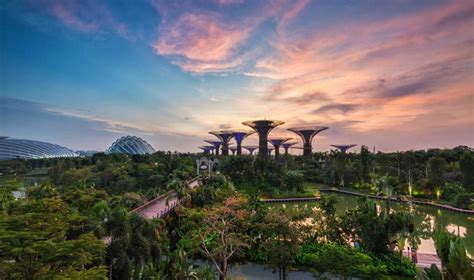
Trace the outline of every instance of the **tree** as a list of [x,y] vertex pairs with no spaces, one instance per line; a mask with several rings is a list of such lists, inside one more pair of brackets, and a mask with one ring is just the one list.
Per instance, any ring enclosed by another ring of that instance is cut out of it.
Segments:
[[359,179],[364,183],[369,181],[369,156],[370,154],[368,150],[368,147],[364,145],[362,145],[361,148],[359,157],[360,157],[359,175]]
[[428,164],[428,177],[430,181],[431,188],[433,189],[437,187],[441,187],[444,183],[445,179],[444,180],[444,175],[446,168],[446,162],[443,158],[437,157],[433,157],[429,159]]
[[435,232],[434,236],[436,251],[442,262],[442,274],[448,279],[473,279],[474,275],[474,269],[469,258],[466,253],[466,249],[464,243],[461,238],[443,230],[441,231]]
[[294,220],[281,207],[268,212],[262,223],[260,226],[260,231],[263,236],[263,241],[261,247],[269,265],[279,269],[279,279],[287,279],[288,270],[295,260],[295,256],[298,254],[300,246],[299,243],[300,236],[300,231]]
[[462,175],[463,183],[463,187],[468,191],[474,192],[474,156],[472,152],[464,152],[460,159],[460,167]]
[[67,233],[71,228],[71,219],[75,219],[64,202],[57,197],[17,201],[6,211],[0,212],[0,260],[3,270],[2,278],[11,279],[49,279],[56,277],[83,276],[87,275],[96,279],[104,279],[106,274],[105,268],[101,266],[104,252],[104,243],[90,232],[82,234],[73,239],[68,239]]
[[249,247],[247,240],[247,235],[241,230],[244,228],[242,225],[248,217],[248,213],[245,209],[245,198],[234,196],[226,199],[223,203],[208,209],[201,210],[201,214],[204,216],[203,220],[197,220],[193,222],[195,229],[189,232],[191,238],[197,239],[200,251],[211,261],[219,274],[219,278],[223,280],[227,278],[228,266],[231,258],[245,248]]

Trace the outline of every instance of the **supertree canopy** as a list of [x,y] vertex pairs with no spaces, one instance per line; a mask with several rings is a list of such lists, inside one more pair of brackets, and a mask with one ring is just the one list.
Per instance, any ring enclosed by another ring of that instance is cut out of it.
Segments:
[[248,130],[231,130],[234,138],[236,142],[237,148],[236,146],[237,155],[241,155],[242,153],[242,141],[248,136],[256,132]]
[[289,148],[298,143],[296,142],[284,142],[282,145],[285,151],[285,154],[288,155]]
[[197,148],[202,149],[205,154],[210,154],[210,153],[214,148],[214,146],[202,146]]
[[229,147],[229,142],[230,140],[233,136],[232,131],[226,130],[221,130],[219,131],[214,131],[208,132],[211,134],[215,136],[221,140],[222,144],[222,155],[228,155]]
[[357,144],[349,144],[345,145],[331,145],[331,146],[336,148],[340,150],[340,151],[344,153],[351,148],[357,146]]
[[222,142],[217,140],[203,140],[206,142],[213,145],[213,148],[215,152],[215,155],[219,155],[219,150]]
[[259,137],[259,156],[264,157],[268,155],[268,146],[267,148],[268,135],[272,129],[273,130],[276,127],[280,125],[284,124],[284,121],[276,120],[251,120],[253,121],[248,121],[241,123],[252,128],[256,131]]
[[304,127],[298,127],[288,128],[288,130],[293,132],[300,136],[302,138],[303,142],[303,151],[304,149],[303,155],[306,156],[311,154],[312,150],[312,141],[315,136],[322,131],[323,131],[329,128],[330,127],[318,126],[306,126]]
[[242,147],[248,151],[250,155],[253,155],[253,152],[259,148],[258,146],[244,146]]
[[275,158],[277,159],[279,156],[279,151],[280,147],[283,143],[292,139],[291,137],[276,137],[278,138],[273,138],[267,141],[270,143],[274,146],[275,152]]

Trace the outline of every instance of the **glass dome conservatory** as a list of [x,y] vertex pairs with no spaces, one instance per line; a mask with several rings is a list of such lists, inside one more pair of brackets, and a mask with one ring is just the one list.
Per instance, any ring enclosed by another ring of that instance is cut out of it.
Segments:
[[134,154],[151,154],[155,152],[154,148],[144,140],[138,137],[134,136],[124,136],[115,141],[107,150],[106,153],[111,153]]
[[73,151],[67,148],[57,145],[45,142],[38,141],[32,140],[21,139],[17,139],[6,137],[0,137],[0,160],[20,158],[27,159],[49,158],[70,157],[77,157],[78,155]]

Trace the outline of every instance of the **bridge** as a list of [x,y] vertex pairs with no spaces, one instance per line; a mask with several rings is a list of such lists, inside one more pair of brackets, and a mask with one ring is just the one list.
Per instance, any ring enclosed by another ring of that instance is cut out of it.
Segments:
[[[178,206],[182,203],[177,197],[175,191],[170,191],[155,198],[140,206],[136,208],[131,211],[137,213],[141,216],[148,219],[161,218],[165,216],[175,209]],[[188,184],[191,189],[195,189],[199,184],[199,178],[197,177],[188,181]]]

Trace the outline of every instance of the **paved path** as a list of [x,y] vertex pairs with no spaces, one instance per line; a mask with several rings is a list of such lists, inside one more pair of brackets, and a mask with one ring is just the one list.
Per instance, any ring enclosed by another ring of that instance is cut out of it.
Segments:
[[[434,202],[415,200],[410,200],[411,202],[415,204],[426,205],[444,209],[461,213],[467,214],[474,215],[474,210],[463,209],[454,207],[450,205],[434,203]],[[386,197],[366,194],[362,193],[355,192],[337,189],[335,188],[329,188],[327,189],[321,189],[318,191],[323,192],[335,192],[344,194],[348,195],[359,196],[366,196],[370,198],[377,199],[386,200]],[[396,198],[391,196],[390,200],[401,202]]]
[[[161,218],[165,216],[177,206],[181,203],[177,198],[174,191],[171,191],[158,197],[132,210],[132,212],[135,212],[146,218],[150,219],[158,217]],[[188,182],[190,188],[192,189],[196,188],[199,184],[198,178],[194,178]]]
[[436,264],[439,269],[441,270],[441,261],[439,257],[437,255],[433,254],[417,253],[417,261],[416,266],[421,268],[425,268],[429,267],[433,264]]

